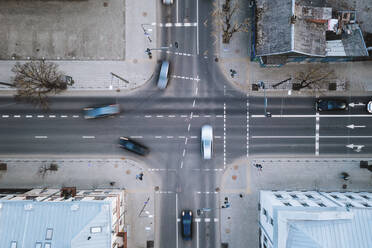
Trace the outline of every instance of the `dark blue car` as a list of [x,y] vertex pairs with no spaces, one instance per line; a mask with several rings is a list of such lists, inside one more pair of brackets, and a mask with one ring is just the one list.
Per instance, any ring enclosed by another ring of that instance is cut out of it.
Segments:
[[319,111],[331,111],[342,110],[346,110],[348,109],[348,105],[346,101],[342,100],[336,100],[318,99],[316,103],[316,110]]
[[192,238],[192,222],[193,218],[192,211],[190,210],[183,210],[181,214],[181,226],[182,236],[184,240],[191,240]]
[[110,105],[103,106],[97,107],[91,107],[85,108],[83,109],[84,113],[84,118],[86,119],[90,119],[103,117],[117,114],[121,111],[120,110],[119,104],[112,104]]
[[143,156],[148,154],[149,152],[148,148],[126,137],[120,137],[119,143],[121,147],[127,150]]

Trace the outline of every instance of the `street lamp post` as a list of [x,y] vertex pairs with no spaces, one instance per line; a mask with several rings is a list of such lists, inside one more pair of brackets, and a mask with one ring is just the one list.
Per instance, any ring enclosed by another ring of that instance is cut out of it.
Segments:
[[161,47],[159,48],[147,48],[145,51],[145,52],[149,57],[151,60],[152,56],[152,52],[150,51],[155,50],[165,50],[170,48],[168,47]]

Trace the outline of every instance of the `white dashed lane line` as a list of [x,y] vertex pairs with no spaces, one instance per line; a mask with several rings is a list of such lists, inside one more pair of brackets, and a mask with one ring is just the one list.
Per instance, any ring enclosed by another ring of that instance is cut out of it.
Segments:
[[35,136],[36,139],[46,139],[49,137],[47,136]]
[[95,139],[95,136],[82,136],[83,139]]

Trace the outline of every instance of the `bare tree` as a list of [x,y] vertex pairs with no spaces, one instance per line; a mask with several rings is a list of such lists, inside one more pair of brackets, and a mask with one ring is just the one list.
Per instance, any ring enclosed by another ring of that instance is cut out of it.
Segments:
[[54,63],[42,61],[32,61],[22,64],[16,63],[12,69],[16,76],[13,79],[13,87],[17,88],[17,92],[15,98],[18,100],[22,100],[30,102],[34,104],[42,107],[46,109],[48,108],[48,96],[54,94],[54,95],[66,90],[68,85],[71,85],[75,82],[69,77],[65,76],[62,72],[58,71],[58,65]]
[[293,80],[293,89],[296,90],[300,90],[304,88],[312,89],[314,91],[318,91],[322,89],[325,89],[325,84],[329,82],[332,79],[334,79],[334,72],[333,70],[325,69],[319,66],[315,67],[310,67],[306,70],[298,72],[294,77]]
[[225,3],[220,7],[217,2],[214,2],[214,10],[212,14],[215,18],[215,22],[218,27],[222,29],[222,43],[229,43],[234,33],[241,32],[248,32],[248,26],[249,22],[248,18],[244,19],[243,22],[239,23],[235,20],[235,15],[239,9],[239,6],[237,2],[232,3],[232,0],[225,0]]
[[54,163],[50,163],[52,164],[44,164],[40,167],[38,172],[41,177],[44,178],[48,171],[58,171],[58,165]]

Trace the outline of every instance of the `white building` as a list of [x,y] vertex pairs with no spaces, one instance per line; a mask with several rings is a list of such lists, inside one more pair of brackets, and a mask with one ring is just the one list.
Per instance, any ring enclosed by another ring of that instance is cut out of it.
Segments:
[[260,212],[259,220],[260,230],[260,247],[265,248],[372,248],[372,193],[364,192],[345,192],[347,193],[333,192],[299,191],[261,191],[259,208]]
[[6,192],[8,193],[0,193],[0,247],[21,248],[25,247],[36,248],[56,248],[61,247],[82,248],[86,247],[93,248],[114,248],[123,247],[124,243],[124,219],[125,205],[124,198],[126,193],[122,190],[113,189],[91,190],[77,190],[74,188],[67,188],[63,189],[35,189],[21,193]]

